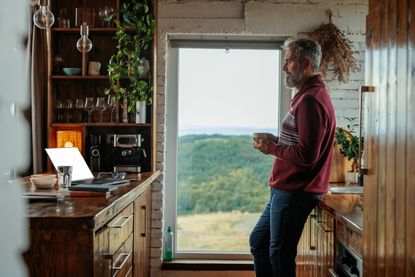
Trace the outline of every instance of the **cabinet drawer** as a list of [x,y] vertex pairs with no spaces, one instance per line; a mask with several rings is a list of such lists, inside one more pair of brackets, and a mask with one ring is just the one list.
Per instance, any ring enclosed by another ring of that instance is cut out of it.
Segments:
[[132,274],[132,270],[133,242],[133,234],[131,234],[125,242],[114,255],[112,261],[112,276],[123,277],[128,276],[128,274]]
[[127,239],[133,230],[133,202],[127,207],[123,211],[107,224],[109,231],[109,255],[113,255],[119,248]]

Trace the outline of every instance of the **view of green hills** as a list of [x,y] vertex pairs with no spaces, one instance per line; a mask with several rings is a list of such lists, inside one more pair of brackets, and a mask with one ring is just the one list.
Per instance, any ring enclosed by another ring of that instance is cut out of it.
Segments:
[[179,251],[241,251],[245,252],[249,251],[248,240],[249,234],[257,221],[269,197],[269,189],[267,182],[274,157],[264,155],[252,147],[252,138],[247,135],[186,135],[179,138],[178,153],[178,187],[177,200],[178,213],[177,246]]
[[252,138],[247,135],[186,135],[179,138],[178,159],[178,215],[185,215],[199,213],[235,211],[248,212],[258,212],[262,210],[269,196],[269,189],[267,181],[273,160],[273,156],[267,156],[254,149],[251,144]]

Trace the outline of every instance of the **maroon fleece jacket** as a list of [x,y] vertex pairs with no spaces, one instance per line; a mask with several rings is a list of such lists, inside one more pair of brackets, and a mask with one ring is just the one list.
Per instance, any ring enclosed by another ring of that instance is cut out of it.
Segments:
[[307,79],[302,87],[292,100],[290,110],[285,117],[281,126],[280,138],[278,143],[273,143],[269,145],[269,153],[276,157],[272,168],[271,175],[269,179],[269,186],[287,191],[303,191],[315,193],[326,193],[328,189],[328,183],[329,179],[336,123],[334,111],[330,97],[319,73]]

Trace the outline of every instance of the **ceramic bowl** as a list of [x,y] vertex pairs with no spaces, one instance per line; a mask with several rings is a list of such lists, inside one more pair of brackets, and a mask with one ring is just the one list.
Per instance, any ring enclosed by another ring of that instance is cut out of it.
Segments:
[[36,175],[31,175],[30,180],[31,183],[37,188],[42,188],[40,189],[48,188],[52,188],[55,184],[57,180],[57,179],[56,175],[50,174],[34,174]]
[[65,74],[70,76],[71,75],[80,75],[81,73],[81,68],[64,68],[62,69]]

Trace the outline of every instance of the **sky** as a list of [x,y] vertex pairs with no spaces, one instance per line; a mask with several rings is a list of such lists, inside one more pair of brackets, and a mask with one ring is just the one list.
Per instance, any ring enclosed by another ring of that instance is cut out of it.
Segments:
[[254,130],[277,129],[278,115],[278,96],[280,77],[280,71],[279,50],[266,50],[232,49],[228,51],[224,49],[180,49],[179,56],[179,133],[190,133],[195,130],[212,129],[226,130],[233,129],[244,129],[248,132]]

